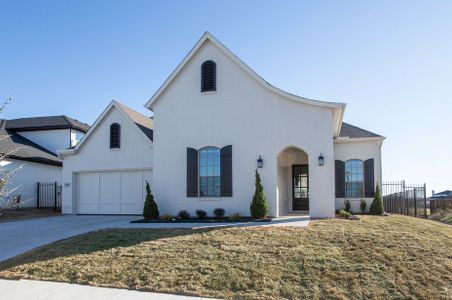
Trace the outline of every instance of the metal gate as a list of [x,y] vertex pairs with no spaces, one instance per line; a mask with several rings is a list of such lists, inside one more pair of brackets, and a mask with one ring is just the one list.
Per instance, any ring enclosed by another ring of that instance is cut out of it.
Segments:
[[428,205],[426,198],[426,184],[406,184],[405,181],[395,181],[391,182],[384,182],[382,185],[382,193],[385,211],[391,213],[407,215],[411,216],[427,218]]
[[57,182],[37,182],[37,208],[53,208],[56,212],[61,212],[62,190],[62,186],[57,184]]

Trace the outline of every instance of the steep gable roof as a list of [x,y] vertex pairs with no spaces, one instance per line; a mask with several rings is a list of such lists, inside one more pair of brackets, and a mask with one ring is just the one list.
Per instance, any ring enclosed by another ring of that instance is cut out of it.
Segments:
[[329,102],[310,99],[292,94],[275,87],[267,82],[261,77],[220,42],[208,32],[206,32],[190,51],[162,85],[145,105],[148,109],[153,110],[154,105],[156,104],[160,96],[167,88],[184,67],[197,52],[205,42],[209,41],[214,44],[217,48],[228,56],[246,72],[264,87],[277,94],[290,100],[306,104],[323,107],[330,108],[333,110],[334,133],[334,137],[338,137],[340,130],[343,116],[346,104],[337,102]]
[[6,123],[6,130],[21,131],[47,130],[58,129],[75,129],[85,133],[89,130],[90,126],[89,125],[64,115],[59,116],[51,116],[37,117],[23,118],[7,120]]
[[102,121],[113,108],[116,108],[133,126],[141,136],[150,142],[152,146],[153,136],[153,122],[152,118],[147,117],[132,109],[114,100],[113,99],[106,108],[96,120],[89,130],[79,143],[73,148],[68,149],[64,150],[58,150],[57,153],[62,156],[74,154],[76,152],[89,140],[92,134]]
[[378,137],[382,138],[382,136],[369,131],[350,124],[343,122],[342,121],[342,125],[339,137],[358,138],[369,138]]
[[9,158],[38,163],[58,166],[62,166],[62,161],[54,154],[48,150],[41,146],[16,133],[12,131],[6,130],[5,126],[6,120],[0,120],[0,152],[5,155]]
[[153,141],[153,119],[149,117],[145,116],[138,112],[126,106],[121,103],[117,102],[116,104],[120,107],[122,108],[122,109],[131,119],[148,138],[152,141]]

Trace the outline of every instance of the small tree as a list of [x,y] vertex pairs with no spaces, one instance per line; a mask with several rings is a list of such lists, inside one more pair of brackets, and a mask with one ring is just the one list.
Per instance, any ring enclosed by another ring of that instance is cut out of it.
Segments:
[[146,181],[146,198],[143,211],[143,215],[144,219],[158,219],[159,217],[159,210],[157,204],[154,199],[154,197],[151,191],[150,185],[148,181]]
[[[24,166],[22,164],[14,168],[8,168],[3,165],[0,165],[0,214],[1,216],[3,211],[8,209],[17,208],[22,205],[31,200],[32,199],[21,199],[21,194],[16,194],[20,186],[12,187],[10,179],[14,176],[16,172],[20,170]],[[12,143],[7,143],[4,141],[11,139],[11,138],[7,131],[0,128],[0,162],[4,160],[13,155],[17,151],[17,147],[7,147],[4,145],[8,145]],[[0,106],[0,114],[4,111],[6,106],[11,102],[11,98],[7,98]],[[0,121],[0,127],[4,126],[3,121]]]
[[384,213],[384,209],[383,202],[380,189],[379,184],[377,184],[375,193],[374,198],[374,199],[371,204],[369,211],[370,214],[375,215],[381,215]]
[[360,209],[362,213],[365,213],[367,208],[367,204],[365,200],[363,199],[361,199],[360,205]]
[[350,212],[351,212],[351,205],[349,200],[345,200],[344,203],[345,207],[345,211]]
[[255,172],[255,191],[250,207],[250,212],[252,217],[257,219],[266,217],[268,214],[268,208],[266,199],[261,182],[261,179],[259,174],[257,170]]

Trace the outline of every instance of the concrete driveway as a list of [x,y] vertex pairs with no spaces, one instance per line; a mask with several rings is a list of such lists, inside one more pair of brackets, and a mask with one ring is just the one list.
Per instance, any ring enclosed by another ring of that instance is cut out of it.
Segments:
[[0,261],[10,258],[40,246],[56,241],[92,231],[107,228],[193,228],[222,227],[265,226],[295,226],[300,227],[309,225],[309,216],[293,216],[274,219],[270,222],[228,223],[217,223],[213,224],[203,223],[161,223],[133,224],[129,221],[141,218],[138,216],[116,216],[94,215],[64,215],[53,217],[0,223]]

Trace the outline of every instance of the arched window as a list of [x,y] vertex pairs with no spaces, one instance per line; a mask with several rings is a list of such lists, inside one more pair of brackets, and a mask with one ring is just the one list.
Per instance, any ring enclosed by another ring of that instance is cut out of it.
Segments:
[[206,147],[199,150],[199,188],[201,197],[220,197],[221,192],[220,188],[221,184],[220,155],[220,149],[215,147]]
[[216,91],[216,65],[214,61],[210,60],[208,60],[203,63],[201,67],[201,92],[205,92]]
[[120,144],[121,128],[119,124],[117,123],[112,123],[110,127],[110,148],[112,149],[116,148],[120,148]]
[[355,160],[351,160],[345,161],[345,198],[359,198],[364,197],[364,166],[363,161],[354,159]]

